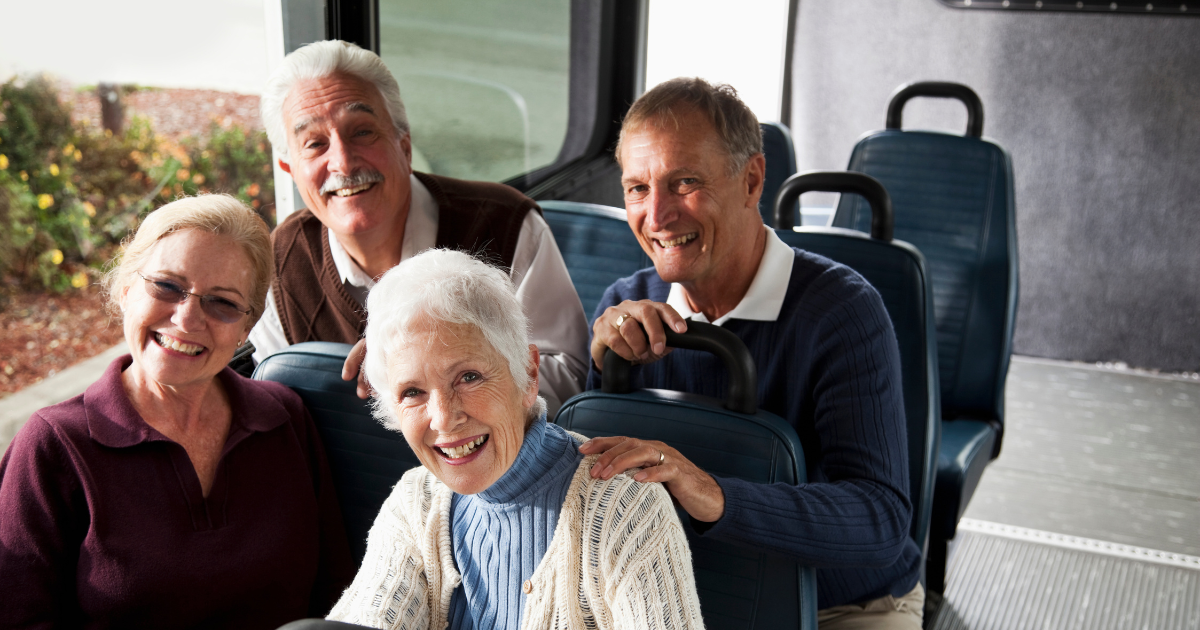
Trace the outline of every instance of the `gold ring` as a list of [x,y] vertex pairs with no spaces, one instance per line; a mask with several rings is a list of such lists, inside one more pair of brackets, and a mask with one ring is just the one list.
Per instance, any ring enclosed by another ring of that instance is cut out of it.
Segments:
[[615,329],[619,330],[625,321],[630,318],[630,315],[624,313],[619,315],[613,325]]
[[660,466],[665,462],[665,453],[660,450],[660,457],[657,465]]

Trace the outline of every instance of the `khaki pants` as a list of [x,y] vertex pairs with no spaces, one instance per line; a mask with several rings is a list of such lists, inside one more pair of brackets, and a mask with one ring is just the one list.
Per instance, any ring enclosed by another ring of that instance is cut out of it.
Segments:
[[857,630],[861,629],[914,630],[921,630],[922,626],[925,592],[919,581],[914,589],[902,597],[887,596],[860,604],[838,606],[818,611],[818,630]]

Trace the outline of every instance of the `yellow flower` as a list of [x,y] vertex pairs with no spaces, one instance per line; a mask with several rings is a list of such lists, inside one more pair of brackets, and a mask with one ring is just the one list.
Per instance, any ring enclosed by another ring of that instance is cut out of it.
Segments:
[[111,138],[113,135],[112,130],[108,129],[105,129],[104,134],[106,138]]
[[96,210],[94,205],[90,202],[86,201],[82,203],[82,207],[89,217],[96,217]]
[[82,154],[80,150],[76,149],[73,154],[73,159],[77,162],[81,161],[82,157]]
[[37,198],[37,203],[39,208],[44,210],[52,206],[54,202],[53,197],[48,194],[39,194]]
[[182,168],[177,170],[176,175],[176,179],[181,181],[189,179],[190,174],[187,169]]
[[81,221],[81,226],[86,229],[91,227],[90,226],[90,222],[88,218],[84,217]]
[[60,174],[60,170],[57,164],[52,163],[49,168],[49,171],[52,176],[56,177]]
[[7,156],[3,154],[0,154],[0,170],[7,170],[9,164],[9,160]]
[[22,181],[28,181],[29,177],[26,171],[20,171],[19,175]]
[[69,156],[75,153],[75,149],[74,144],[70,143],[63,148],[62,153],[63,157]]
[[72,277],[71,282],[72,286],[76,288],[84,288],[88,283],[88,276],[86,272],[80,271]]
[[60,265],[63,261],[63,254],[61,250],[55,249],[50,251],[50,258],[51,262],[55,265]]

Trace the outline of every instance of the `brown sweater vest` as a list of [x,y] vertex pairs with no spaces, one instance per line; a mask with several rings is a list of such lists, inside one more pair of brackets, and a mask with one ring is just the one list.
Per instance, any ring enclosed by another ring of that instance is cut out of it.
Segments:
[[[366,311],[346,290],[333,261],[326,227],[306,208],[289,216],[272,234],[276,271],[273,289],[275,304],[288,342],[325,341],[355,343],[365,331]],[[427,187],[439,209],[436,247],[468,251],[498,266],[511,267],[521,226],[529,210],[540,211],[535,202],[511,188],[498,184],[467,181],[419,173],[415,176]]]

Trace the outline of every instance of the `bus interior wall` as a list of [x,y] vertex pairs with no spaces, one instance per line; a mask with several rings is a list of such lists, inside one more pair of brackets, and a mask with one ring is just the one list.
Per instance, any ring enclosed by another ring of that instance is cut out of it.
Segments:
[[[950,9],[933,0],[803,0],[798,15],[793,63],[792,124],[799,169],[844,169],[855,141],[864,133],[883,128],[889,94],[903,83],[925,80],[955,81],[970,85],[984,100],[984,134],[1011,152],[1015,175],[1021,287],[1014,343],[1016,354],[1079,361],[1123,361],[1132,366],[1170,371],[1196,371],[1200,365],[1200,222],[1195,196],[1200,187],[1200,27],[1200,20],[1184,17],[991,11]],[[919,98],[905,108],[905,127],[962,133],[967,119],[959,103]]]

